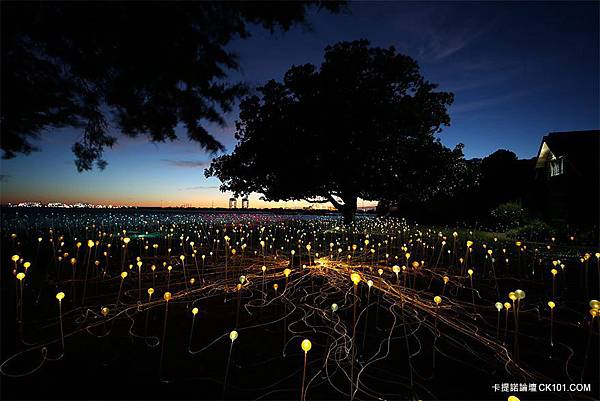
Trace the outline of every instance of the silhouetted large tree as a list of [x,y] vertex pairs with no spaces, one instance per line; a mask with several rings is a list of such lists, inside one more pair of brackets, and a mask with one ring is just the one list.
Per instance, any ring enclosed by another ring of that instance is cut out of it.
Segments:
[[113,123],[127,136],[145,134],[154,142],[176,139],[175,128],[181,125],[186,129],[188,137],[210,151],[222,150],[222,146],[205,128],[206,122],[223,124],[222,113],[230,110],[233,103],[244,91],[242,85],[225,83],[226,70],[238,68],[235,57],[224,48],[233,38],[250,36],[246,24],[255,23],[271,30],[279,27],[286,30],[293,24],[304,21],[306,7],[313,4],[336,12],[341,7],[339,2],[310,1],[288,2],[197,1],[183,2],[2,2],[1,71],[2,84],[0,128],[2,134],[0,144],[6,158],[36,150],[30,140],[42,134],[47,128],[71,126],[82,127],[82,139],[73,146],[79,171],[91,169],[95,161],[101,169],[106,164],[102,159],[103,149],[115,143],[109,126]]
[[236,136],[239,142],[232,154],[219,157],[213,161],[205,175],[218,177],[223,183],[221,188],[239,195],[254,192],[262,193],[267,200],[285,200],[302,199],[331,203],[344,214],[346,222],[351,221],[357,208],[357,199],[395,201],[403,197],[426,198],[453,188],[453,179],[462,161],[462,145],[453,150],[445,148],[435,137],[443,125],[448,125],[450,120],[446,108],[452,102],[453,94],[435,91],[436,85],[429,83],[421,76],[417,63],[409,57],[398,53],[393,47],[387,49],[370,47],[368,40],[337,43],[325,49],[325,58],[319,69],[312,64],[290,67],[281,83],[272,80],[259,89],[260,96],[251,96],[242,101]]

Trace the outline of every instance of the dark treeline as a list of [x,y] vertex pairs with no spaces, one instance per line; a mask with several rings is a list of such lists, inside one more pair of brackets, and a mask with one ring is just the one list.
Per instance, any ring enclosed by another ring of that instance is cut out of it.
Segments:
[[[482,159],[471,159],[466,161],[467,169],[465,174],[462,178],[462,183],[453,194],[442,194],[424,202],[419,198],[405,199],[393,204],[389,202],[381,202],[378,209],[381,214],[391,213],[400,215],[426,223],[453,223],[460,222],[483,225],[490,228],[503,228],[524,223],[526,217],[533,218],[537,217],[534,201],[535,159],[518,159],[513,152],[501,149]],[[503,212],[510,215],[507,222],[500,214]]]

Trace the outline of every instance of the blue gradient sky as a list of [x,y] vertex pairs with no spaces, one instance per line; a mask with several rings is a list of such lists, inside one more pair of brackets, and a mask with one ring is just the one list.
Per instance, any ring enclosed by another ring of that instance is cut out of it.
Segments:
[[[242,70],[230,73],[231,78],[256,86],[272,78],[279,79],[292,64],[320,63],[325,46],[338,41],[368,38],[376,46],[393,46],[418,60],[425,78],[440,85],[440,89],[455,92],[455,102],[450,109],[452,123],[439,137],[448,147],[463,142],[466,158],[483,157],[499,148],[510,149],[523,159],[535,156],[542,135],[550,131],[600,129],[599,74],[599,13],[597,2],[575,3],[540,2],[528,3],[404,3],[382,2],[378,3],[351,3],[348,11],[340,15],[310,12],[310,27],[299,26],[286,33],[271,34],[260,29],[253,29],[253,38],[232,42],[229,49],[238,54]],[[2,202],[29,200],[50,201],[80,201],[140,205],[161,205],[226,206],[228,195],[218,192],[218,180],[204,178],[203,169],[211,157],[186,139],[174,143],[150,144],[142,138],[133,139],[121,138],[116,146],[104,154],[109,164],[105,171],[77,173],[69,147],[80,133],[65,128],[48,134],[37,143],[42,151],[0,162]],[[227,116],[228,127],[212,127],[211,131],[230,150],[234,147],[233,126],[237,114],[236,110]],[[258,196],[252,196],[251,203],[255,206],[279,206],[258,201]]]

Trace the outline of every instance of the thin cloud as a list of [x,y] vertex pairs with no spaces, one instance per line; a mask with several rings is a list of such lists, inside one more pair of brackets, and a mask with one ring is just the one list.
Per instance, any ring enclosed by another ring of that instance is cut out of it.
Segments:
[[493,106],[510,101],[516,98],[529,94],[529,92],[525,91],[519,91],[485,98],[476,100],[459,103],[454,105],[450,106],[451,113],[460,113],[471,112]]
[[203,168],[208,167],[208,162],[204,161],[182,160],[178,160],[164,159],[161,161],[173,167],[184,168]]
[[192,191],[196,190],[213,189],[217,189],[220,187],[216,186],[195,186],[191,187],[181,188],[180,191]]

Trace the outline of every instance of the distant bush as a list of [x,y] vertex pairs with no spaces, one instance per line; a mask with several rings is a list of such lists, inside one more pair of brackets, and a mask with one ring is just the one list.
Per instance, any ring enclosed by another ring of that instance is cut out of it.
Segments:
[[509,238],[516,239],[538,242],[546,241],[547,240],[556,234],[554,229],[546,223],[540,220],[533,220],[528,223],[520,227],[511,229],[506,233]]
[[504,231],[518,227],[523,226],[527,219],[527,214],[520,204],[512,202],[508,202],[500,205],[491,211],[491,218],[496,230],[500,231]]

